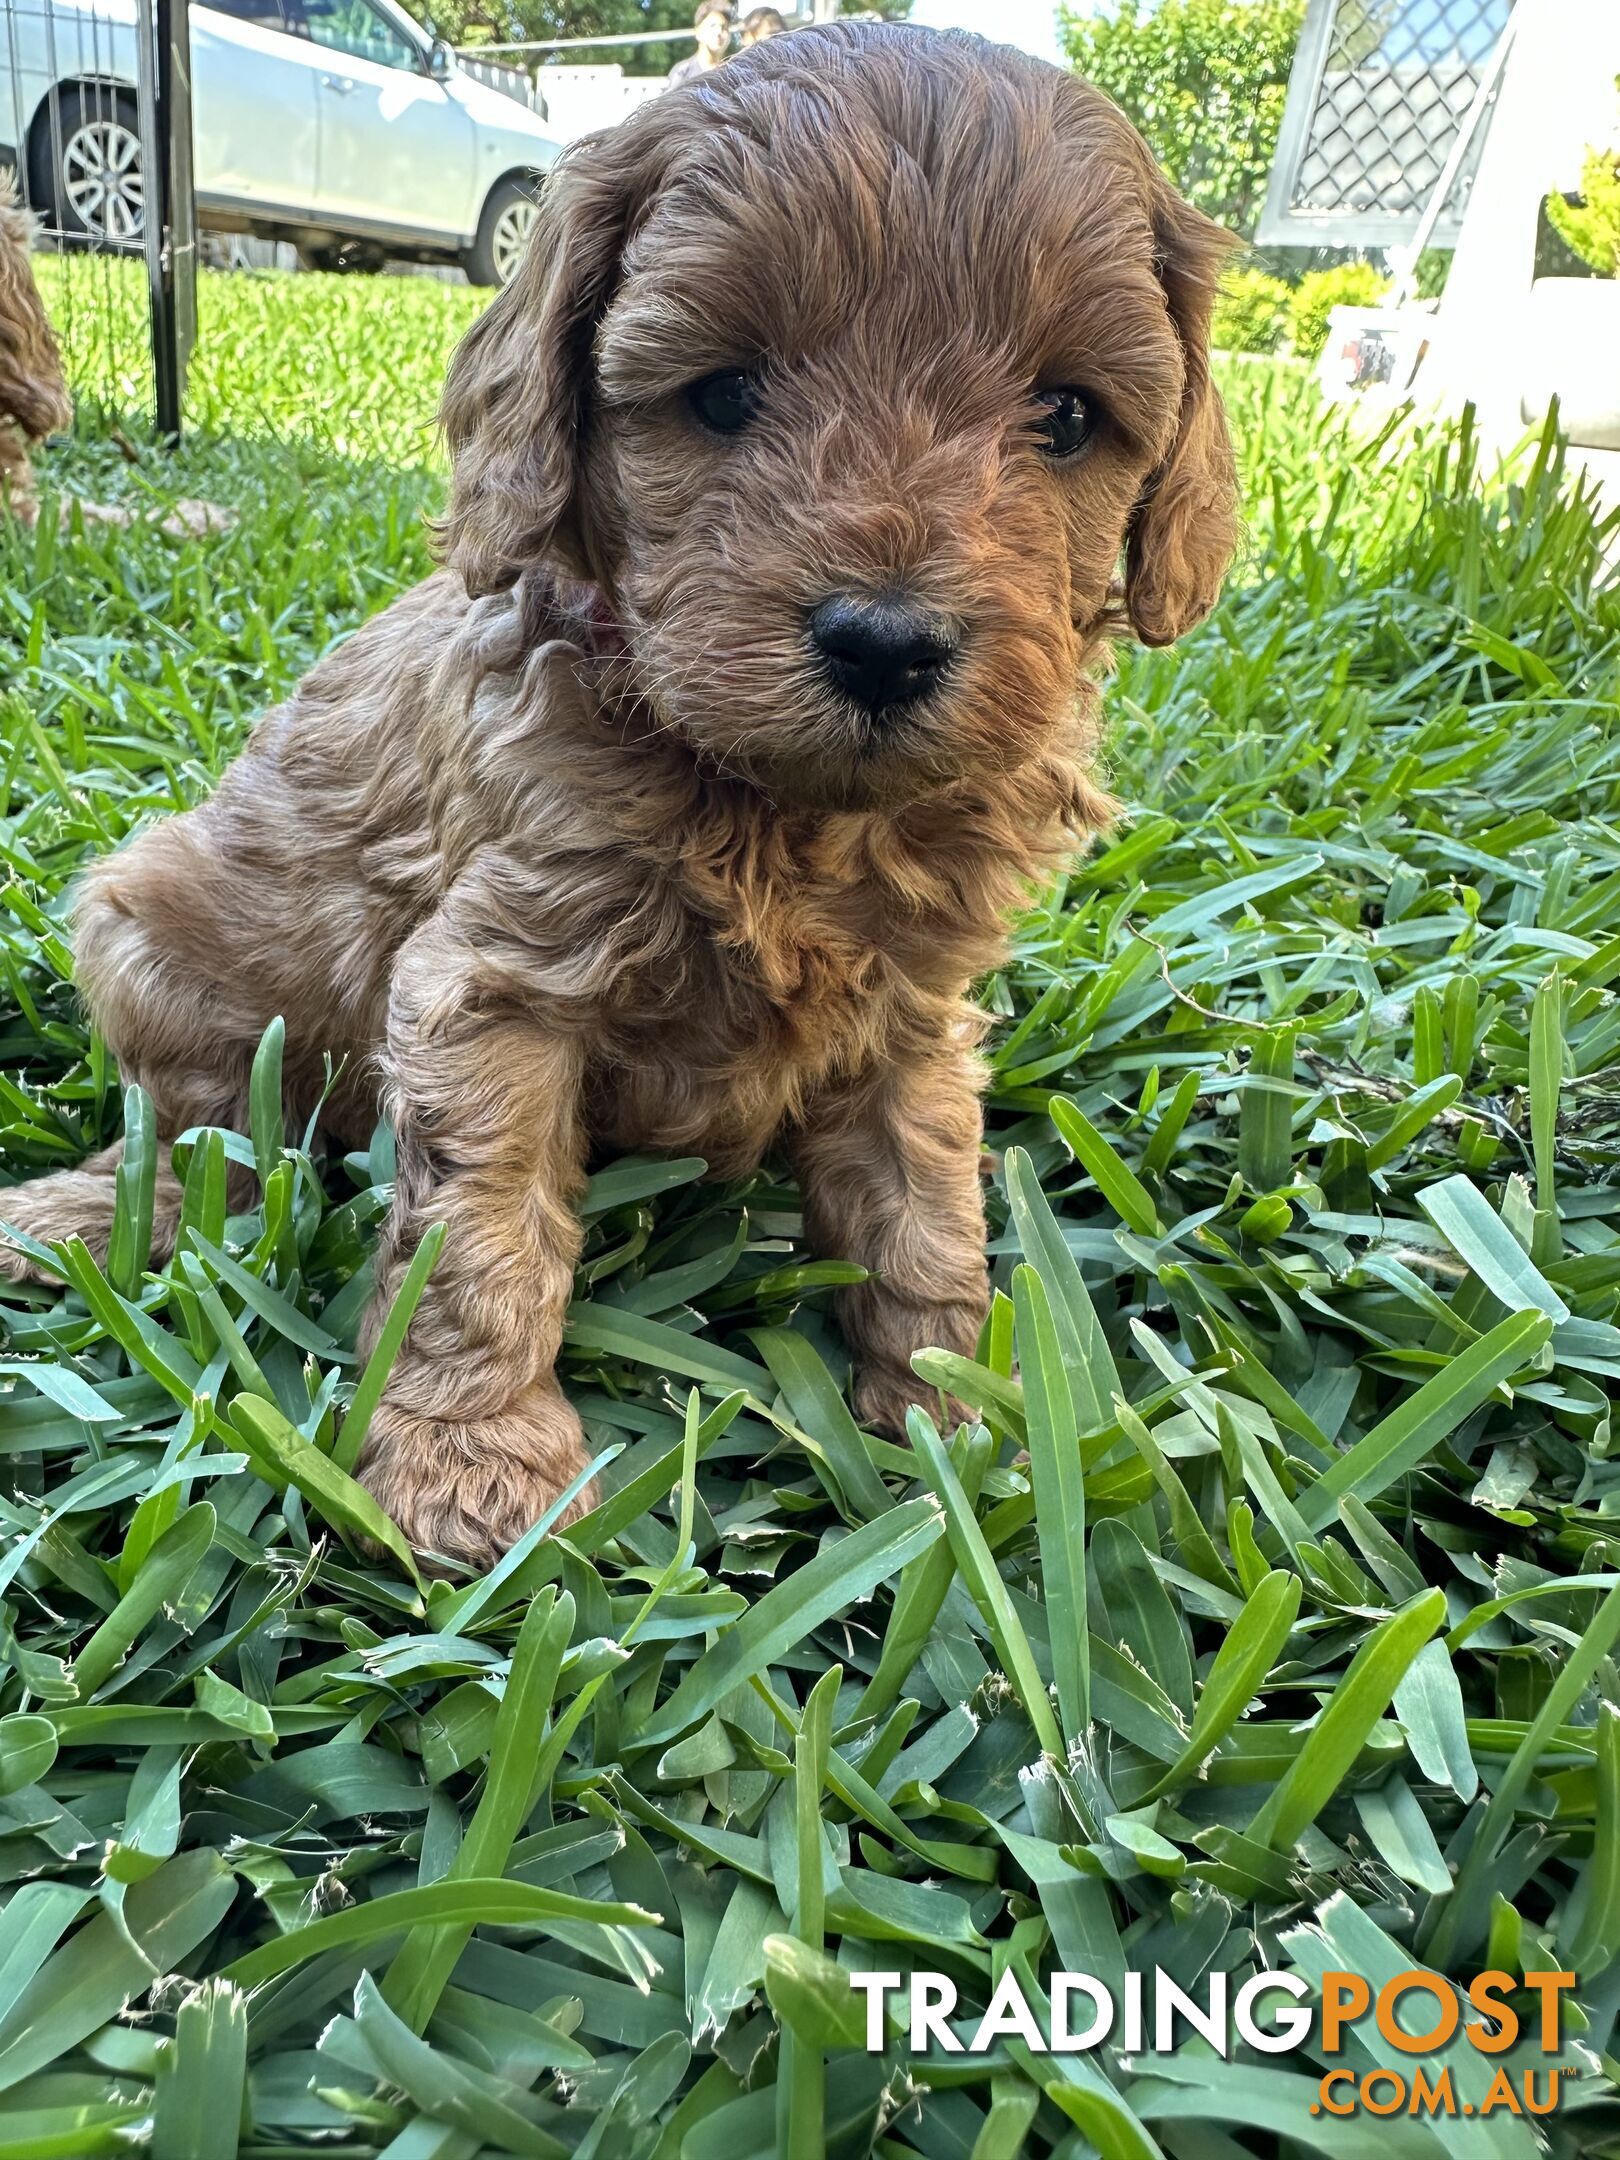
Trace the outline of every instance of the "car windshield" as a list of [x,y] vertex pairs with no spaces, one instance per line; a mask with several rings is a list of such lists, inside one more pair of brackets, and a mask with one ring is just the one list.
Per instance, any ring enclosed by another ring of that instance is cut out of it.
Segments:
[[416,70],[420,65],[419,51],[412,41],[365,0],[301,0],[292,15],[316,44],[388,67]]

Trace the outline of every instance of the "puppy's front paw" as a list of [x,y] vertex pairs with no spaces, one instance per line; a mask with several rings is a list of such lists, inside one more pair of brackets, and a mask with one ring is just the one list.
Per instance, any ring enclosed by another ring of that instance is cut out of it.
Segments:
[[[357,1473],[417,1553],[484,1570],[500,1557],[546,1510],[589,1461],[579,1416],[555,1386],[531,1390],[501,1411],[467,1423],[433,1419],[402,1410],[384,1398],[370,1426]],[[576,1497],[555,1527],[565,1528],[597,1504],[594,1480]]]
[[[866,1363],[858,1371],[853,1392],[854,1409],[858,1422],[867,1429],[904,1438],[907,1413],[912,1406],[921,1406],[938,1425],[942,1424],[939,1392],[906,1368]],[[942,1428],[947,1433],[960,1423],[973,1421],[977,1414],[953,1397],[948,1397]]]

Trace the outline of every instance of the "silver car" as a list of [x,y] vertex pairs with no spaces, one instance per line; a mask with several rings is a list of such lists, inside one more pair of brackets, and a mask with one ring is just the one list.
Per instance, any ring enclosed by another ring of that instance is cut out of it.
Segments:
[[[560,147],[526,105],[466,74],[447,45],[429,36],[394,0],[216,0],[191,6],[194,163],[199,219],[208,227],[291,241],[314,268],[369,268],[391,259],[461,263],[475,284],[504,284],[515,269],[532,224],[537,185]],[[137,112],[135,0],[0,0],[0,159],[24,170],[31,198],[59,230],[93,244],[134,245],[144,224],[144,172]]]

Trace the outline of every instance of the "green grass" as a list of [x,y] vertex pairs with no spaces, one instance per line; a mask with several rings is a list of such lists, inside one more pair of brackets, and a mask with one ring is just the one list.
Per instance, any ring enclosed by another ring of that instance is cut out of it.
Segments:
[[[379,458],[399,467],[432,462],[438,389],[455,342],[483,308],[488,294],[425,276],[301,278],[277,274],[203,274],[198,281],[197,331],[187,385],[189,422],[196,433],[304,441],[349,459]],[[38,279],[67,357],[76,393],[122,414],[151,412],[146,279],[143,266],[122,257],[36,257]]]
[[[979,1364],[924,1361],[986,1425],[898,1445],[859,1433],[841,1404],[844,1361],[783,1185],[704,1186],[695,1163],[623,1163],[599,1175],[564,1367],[603,1460],[604,1503],[566,1543],[534,1538],[481,1582],[424,1584],[357,1549],[366,1503],[342,1469],[354,1326],[390,1154],[315,1162],[259,1119],[260,1207],[224,1221],[221,1142],[190,1153],[191,1249],[166,1270],[143,1269],[140,1142],[108,1276],[73,1254],[67,1293],[10,1293],[1,1406],[0,1713],[0,2155],[359,2156],[877,2154],[945,2159],[1532,2154],[1528,2122],[1312,2117],[1319,2055],[1032,2056],[1020,2043],[926,2062],[862,2053],[841,1966],[948,1971],[975,2011],[1001,1973],[1252,1970],[1577,1970],[1576,2082],[1540,2132],[1570,2160],[1620,2151],[1609,2059],[1620,1992],[1620,1477],[1613,1424],[1620,1292],[1620,595],[1600,587],[1600,531],[1544,455],[1482,487],[1465,437],[1353,446],[1292,374],[1251,365],[1231,382],[1253,532],[1247,565],[1213,621],[1176,654],[1127,656],[1111,691],[1113,775],[1132,816],[1024,925],[1012,963],[992,982],[995,1310]],[[424,286],[208,281],[202,430],[170,466],[131,429],[131,463],[92,424],[50,466],[80,492],[208,494],[241,514],[223,542],[97,531],[0,535],[6,891],[1,1134],[13,1176],[69,1160],[119,1125],[117,1080],[75,1016],[59,904],[74,864],[206,786],[257,707],[424,566],[425,424],[464,296]],[[1452,2056],[1459,2098],[1482,2099],[1495,2062]],[[1368,2023],[1347,2062],[1399,2061]]]

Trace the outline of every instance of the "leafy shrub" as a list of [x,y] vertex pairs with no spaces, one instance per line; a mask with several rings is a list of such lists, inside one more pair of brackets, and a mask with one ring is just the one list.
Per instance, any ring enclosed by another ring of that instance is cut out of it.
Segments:
[[1442,298],[1454,259],[1450,248],[1427,247],[1421,252],[1416,269],[1415,288],[1418,297],[1426,300]]
[[1556,194],[1547,197],[1547,217],[1557,233],[1579,258],[1606,277],[1620,276],[1620,151],[1588,151],[1581,173],[1580,199],[1573,201]]
[[1252,233],[1267,187],[1304,0],[1121,0],[1105,14],[1064,9],[1060,29],[1070,66],[1110,96],[1142,131],[1177,186],[1204,212],[1244,236]]
[[1234,352],[1269,354],[1278,351],[1287,332],[1292,294],[1287,282],[1258,269],[1237,269],[1226,276],[1217,300],[1212,327],[1212,340],[1218,349]]
[[1314,361],[1326,343],[1330,314],[1334,307],[1344,305],[1373,305],[1390,290],[1390,280],[1369,261],[1354,261],[1307,274],[1294,291],[1290,306],[1291,344],[1296,355]]

